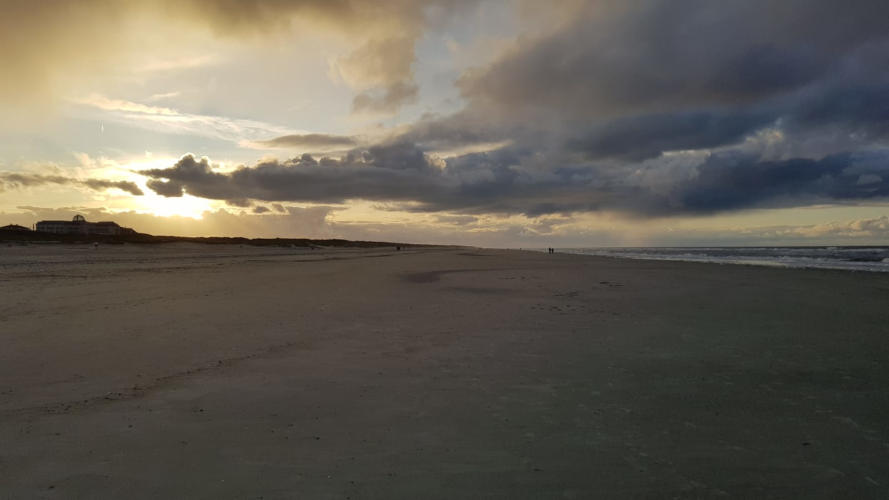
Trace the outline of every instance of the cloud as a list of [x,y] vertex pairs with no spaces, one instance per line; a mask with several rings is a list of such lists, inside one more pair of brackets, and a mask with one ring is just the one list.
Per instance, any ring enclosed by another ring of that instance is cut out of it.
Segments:
[[148,0],[137,2],[109,2],[105,0],[46,0],[38,2],[0,1],[0,59],[3,63],[3,73],[12,77],[0,79],[0,102],[9,110],[15,107],[17,120],[40,117],[34,109],[49,110],[57,103],[58,97],[88,82],[98,81],[126,70],[137,73],[154,72],[202,66],[215,61],[213,55],[178,56],[182,47],[202,38],[213,38],[228,42],[252,43],[258,39],[270,39],[282,33],[334,34],[358,48],[336,63],[343,78],[358,91],[377,90],[385,94],[388,108],[408,101],[404,89],[413,85],[412,67],[416,40],[440,17],[450,16],[477,2],[446,0],[247,0]]
[[100,191],[108,189],[118,189],[129,193],[136,196],[140,196],[144,194],[136,183],[128,181],[114,181],[102,179],[79,179],[56,175],[46,175],[23,173],[0,173],[0,191],[12,188],[23,188],[54,184],[57,185],[72,185],[85,187],[93,190]]
[[419,33],[415,32],[409,36],[393,37],[381,39],[371,39],[346,57],[336,62],[340,75],[351,87],[363,90],[353,99],[353,113],[378,113],[387,114],[394,113],[402,105],[415,102],[418,95],[418,87],[413,82],[414,41]]
[[[3,118],[10,119],[14,116],[16,120],[34,119],[54,107],[67,70],[73,74],[88,74],[100,68],[103,60],[111,59],[118,47],[113,43],[101,43],[103,37],[122,35],[119,17],[127,7],[122,3],[106,3],[105,8],[100,8],[97,2],[55,1],[43,2],[0,2],[0,59],[3,73],[7,76],[0,80],[0,101],[6,109]],[[94,29],[101,25],[107,26],[106,30]],[[43,36],[32,36],[39,32]]]
[[462,226],[476,223],[479,219],[475,216],[465,215],[439,215],[435,217],[436,221],[447,224],[452,224]]
[[194,196],[222,200],[246,198],[268,201],[310,200],[314,202],[339,203],[351,198],[410,200],[423,188],[436,189],[433,171],[436,167],[430,164],[422,151],[407,145],[396,144],[352,152],[342,159],[322,158],[318,161],[309,155],[283,162],[272,160],[263,161],[252,167],[241,167],[230,173],[221,173],[214,170],[207,158],[198,159],[191,155],[186,155],[170,168],[144,170],[137,172],[150,178],[148,188],[162,187],[157,192],[165,196],[181,196],[183,190]]
[[733,0],[715,3],[704,0],[685,0],[630,3],[578,3],[572,20],[540,36],[521,39],[508,55],[463,77],[460,84],[465,96],[479,103],[495,104],[500,109],[523,110],[537,108],[559,111],[563,116],[597,118],[721,105],[733,107],[787,93],[830,75],[845,58],[867,44],[887,37],[886,29],[873,17],[889,14],[889,6],[877,0],[841,6],[829,0],[791,0],[778,6],[762,1]]
[[695,213],[711,213],[751,207],[772,206],[803,206],[814,203],[877,200],[889,197],[889,182],[884,182],[882,177],[889,174],[889,152],[885,151],[835,154],[818,160],[796,158],[782,161],[760,161],[756,158],[738,154],[713,155],[695,169],[695,175],[686,182],[677,185],[673,192],[661,204],[650,207],[656,212],[674,210]]
[[254,120],[236,119],[217,116],[186,113],[168,107],[152,106],[124,100],[109,98],[100,94],[93,93],[83,98],[69,100],[86,110],[85,116],[90,117],[89,110],[96,109],[104,111],[100,118],[104,121],[113,121],[165,133],[178,133],[194,135],[236,142],[248,142],[269,136],[286,134],[291,131],[284,127]]
[[112,181],[100,179],[87,179],[78,182],[83,185],[95,190],[99,190],[115,188],[129,193],[136,196],[144,195],[142,191],[135,183],[128,181]]
[[391,114],[398,110],[401,106],[415,102],[418,96],[418,86],[410,82],[402,81],[393,83],[380,92],[364,92],[356,96],[353,100],[353,110],[355,113],[374,114]]
[[152,102],[161,101],[178,97],[182,93],[179,91],[173,91],[169,92],[154,94],[148,97],[147,101]]
[[782,236],[797,236],[807,238],[873,238],[885,240],[889,235],[889,216],[883,216],[875,218],[862,219],[840,222],[833,222],[804,226],[775,228],[775,232]]
[[676,113],[636,116],[614,120],[585,132],[583,137],[571,138],[566,141],[566,147],[583,153],[590,158],[621,158],[629,160],[639,160],[656,157],[666,151],[710,148],[740,142],[753,130],[771,123],[773,116],[751,112],[724,113],[699,111],[701,112]]
[[[429,114],[386,130],[386,139],[307,133],[297,134],[269,124],[185,113],[170,107],[113,99],[96,94],[80,101],[117,119],[164,131],[181,131],[270,148],[291,148],[314,153],[337,150],[337,158],[306,154],[292,159],[264,159],[228,172],[215,168],[208,159],[187,155],[167,168],[143,170],[148,188],[165,197],[192,195],[231,203],[249,202],[283,215],[283,202],[336,204],[360,198],[415,212],[447,212],[446,216],[473,217],[489,214],[536,216],[585,212],[622,212],[638,218],[677,215],[705,215],[757,208],[879,202],[889,198],[887,101],[889,94],[889,31],[885,27],[889,2],[870,0],[842,4],[828,0],[723,0],[653,0],[642,2],[562,2],[546,7],[522,4],[519,32],[503,51],[480,66],[468,69],[455,82],[464,107],[450,114]],[[439,21],[465,11],[473,2],[247,1],[153,1],[137,7],[197,33],[207,30],[234,42],[288,30],[325,29],[347,39],[346,55],[332,62],[332,72],[353,90],[352,112],[385,115],[417,100],[420,93],[415,78],[417,45]],[[86,54],[97,36],[85,32],[87,46],[75,38],[80,31],[57,20],[48,24],[49,39],[37,42],[79,61],[63,42]],[[111,26],[105,36],[116,41],[115,20],[132,19],[135,7],[113,6],[95,15]],[[33,31],[37,19],[54,19],[65,10],[18,6]],[[75,17],[102,10],[90,1],[70,5]],[[2,47],[0,53],[18,56],[40,53],[35,49]],[[42,82],[38,67],[22,63],[21,74]],[[114,50],[103,46],[93,56],[104,60]]]
[[355,138],[347,136],[323,134],[292,134],[277,137],[265,140],[254,141],[254,143],[262,147],[279,148],[288,148],[314,150],[332,148],[353,147],[358,144]]
[[822,203],[855,203],[887,199],[886,144],[889,140],[885,103],[889,100],[889,32],[872,16],[889,14],[889,4],[868,1],[849,6],[826,1],[772,3],[743,1],[711,2],[691,0],[678,2],[596,3],[581,2],[559,6],[570,12],[516,40],[512,47],[490,64],[467,71],[458,82],[466,108],[447,116],[428,116],[400,131],[396,141],[413,145],[421,151],[460,150],[475,144],[501,144],[480,154],[459,154],[447,159],[445,168],[428,171],[413,193],[400,190],[389,199],[413,201],[415,210],[448,210],[535,215],[566,212],[617,211],[643,216],[716,213],[760,207],[791,207]]
[[141,104],[117,99],[111,99],[96,93],[82,99],[75,99],[74,102],[95,107],[107,111],[115,111],[137,113],[148,115],[173,116],[179,116],[178,112],[172,109],[163,107],[151,106]]
[[154,179],[147,181],[146,186],[153,191],[162,196],[169,197],[182,197],[184,193],[182,184],[176,182],[164,181]]
[[[837,154],[820,159],[766,160],[736,151],[692,156],[669,167],[659,160],[625,167],[604,166],[582,162],[571,166],[562,157],[553,160],[562,167],[542,170],[552,159],[509,148],[493,152],[464,155],[437,162],[412,144],[394,143],[352,151],[341,159],[323,158],[317,160],[308,154],[288,161],[267,160],[226,173],[216,171],[207,159],[186,155],[170,168],[139,171],[150,179],[147,186],[166,196],[181,196],[184,191],[194,196],[220,200],[246,198],[271,202],[292,201],[322,203],[340,203],[355,199],[403,203],[397,208],[418,212],[455,211],[470,214],[494,213],[534,215],[611,210],[640,216],[688,214],[706,214],[761,207],[793,207],[824,203],[839,203],[878,200],[889,197],[889,150]],[[670,175],[662,175],[670,167]]]
[[536,10],[526,22],[527,35],[517,38],[509,50],[489,64],[466,71],[457,82],[466,107],[453,115],[422,120],[405,133],[405,139],[425,144],[443,143],[454,149],[463,144],[509,140],[530,149],[575,151],[591,159],[608,159],[629,162],[658,157],[664,152],[731,147],[769,127],[785,132],[787,140],[802,144],[816,134],[833,138],[832,150],[807,151],[805,147],[791,148],[801,155],[818,156],[889,140],[884,104],[889,92],[889,33],[874,17],[889,15],[889,4],[872,0],[843,6],[827,0],[781,2],[679,0],[645,2],[580,2],[560,4],[562,12],[554,21]]
[[371,39],[347,56],[338,62],[340,74],[347,83],[357,87],[365,87],[386,86],[411,78],[414,57],[413,50],[413,41],[411,36],[394,36],[381,39]]
[[225,200],[227,205],[234,207],[243,208],[247,208],[252,206],[253,204],[251,200],[246,198],[240,198],[238,199],[233,199]]
[[[195,68],[206,66],[219,62],[218,56],[209,55],[179,57],[171,59],[166,59],[153,61],[135,69],[136,72],[143,72],[147,73],[168,71]],[[152,96],[152,100],[164,99],[177,96],[180,92],[170,92]]]

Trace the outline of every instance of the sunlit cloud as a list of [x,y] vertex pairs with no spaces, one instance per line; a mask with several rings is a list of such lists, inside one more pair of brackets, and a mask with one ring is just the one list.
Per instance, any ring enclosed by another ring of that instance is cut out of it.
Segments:
[[106,111],[138,113],[148,115],[175,116],[183,116],[173,109],[163,107],[153,106],[117,99],[111,99],[95,93],[86,97],[69,100],[74,103],[89,106]]
[[491,142],[470,143],[463,145],[445,149],[432,149],[428,150],[429,154],[444,158],[454,157],[472,154],[483,153],[495,151],[505,148],[512,145],[512,140],[503,140],[505,141]]
[[735,241],[841,239],[857,242],[879,237],[889,195],[889,128],[884,107],[889,97],[889,37],[884,20],[889,13],[888,3],[791,0],[777,4],[755,0],[555,3],[429,0],[303,2],[202,0],[119,2],[59,0],[54,2],[5,2],[0,9],[0,70],[11,77],[1,81],[0,167],[5,191],[0,208],[81,206],[97,210],[196,220],[209,214],[253,235],[248,226],[289,214],[290,207],[328,207],[322,222],[327,233],[492,242],[595,240],[616,243]]
[[71,103],[93,110],[99,110],[103,112],[99,117],[106,121],[144,128],[159,132],[209,137],[237,143],[244,142],[248,143],[272,136],[280,136],[294,133],[290,128],[253,120],[235,119],[217,116],[184,113],[169,107],[155,106],[118,99],[113,99],[97,94],[92,94],[83,98],[70,99]]
[[154,94],[148,97],[147,101],[152,102],[161,101],[177,97],[182,94],[180,91],[172,91],[174,92],[169,92]]
[[202,55],[198,56],[190,56],[171,59],[155,60],[150,61],[141,66],[135,68],[134,71],[138,73],[146,72],[144,73],[190,69],[197,68],[215,64],[221,61],[221,57],[217,55]]
[[263,148],[271,148],[294,149],[301,151],[319,151],[336,150],[355,147],[359,144],[359,140],[355,137],[338,135],[322,134],[292,134],[269,139],[250,142],[244,144],[250,147]]

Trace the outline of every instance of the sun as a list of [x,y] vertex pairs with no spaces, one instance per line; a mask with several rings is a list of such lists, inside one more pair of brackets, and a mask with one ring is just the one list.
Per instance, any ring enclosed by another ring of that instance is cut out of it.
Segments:
[[128,162],[126,167],[131,173],[131,180],[138,184],[144,195],[126,198],[123,209],[149,214],[160,217],[186,217],[198,220],[202,219],[204,212],[215,210],[223,206],[223,202],[193,196],[186,193],[178,197],[167,197],[159,195],[147,187],[145,177],[137,174],[141,170],[156,168],[163,168],[175,162],[175,158],[147,158]]
[[156,216],[165,217],[178,216],[196,219],[202,219],[204,212],[214,210],[214,203],[209,200],[196,197],[186,194],[180,197],[164,197],[147,191],[142,201],[144,205],[143,210]]

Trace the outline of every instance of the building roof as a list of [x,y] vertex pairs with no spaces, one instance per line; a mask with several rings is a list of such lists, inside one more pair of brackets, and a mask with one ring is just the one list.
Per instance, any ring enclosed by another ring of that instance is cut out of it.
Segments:
[[88,223],[84,217],[80,215],[75,215],[71,221],[63,220],[48,220],[37,222],[40,223],[53,223],[74,224],[81,224]]
[[0,230],[13,231],[30,231],[30,229],[26,227],[20,225],[14,224],[10,224],[5,226],[0,227]]
[[98,227],[103,228],[118,228],[121,230],[129,230],[135,232],[134,230],[120,226],[118,223],[111,221],[90,222],[80,215],[76,215],[71,221],[63,220],[46,220],[37,222],[37,229],[50,230],[43,226],[50,225],[58,225],[72,227],[76,227],[81,231],[89,231],[89,228],[94,228]]

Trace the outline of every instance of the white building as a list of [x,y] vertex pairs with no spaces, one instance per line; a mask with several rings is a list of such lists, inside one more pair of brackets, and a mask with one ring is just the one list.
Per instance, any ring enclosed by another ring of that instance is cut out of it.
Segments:
[[36,224],[36,231],[57,234],[105,235],[113,235],[130,234],[136,232],[132,229],[123,227],[112,221],[94,222],[88,222],[82,215],[75,215],[72,221],[41,221]]

